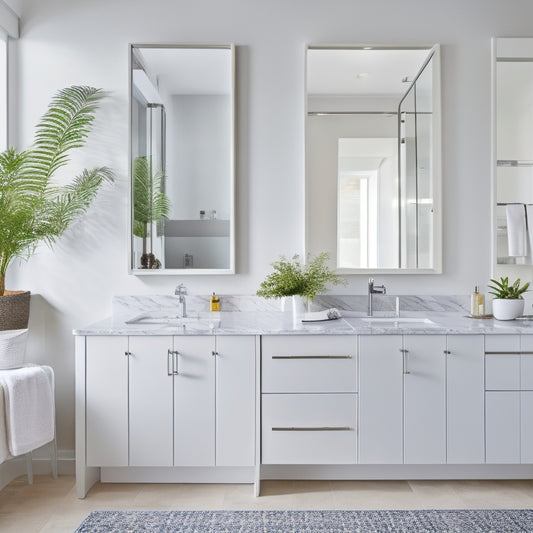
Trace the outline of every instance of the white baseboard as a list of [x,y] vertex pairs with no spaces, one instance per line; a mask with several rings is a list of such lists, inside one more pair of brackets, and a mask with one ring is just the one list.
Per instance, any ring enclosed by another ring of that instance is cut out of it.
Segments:
[[[16,478],[27,474],[25,456],[19,456],[9,459],[0,465],[0,490],[6,486]],[[48,446],[45,446],[33,452],[32,463],[33,471],[34,475],[42,475],[51,474],[51,464]],[[58,450],[58,473],[61,475],[75,475],[75,465],[74,450]]]
[[481,464],[477,465],[261,465],[261,479],[340,480],[416,480],[505,479],[533,479],[533,465],[520,465],[508,464],[504,465],[488,464]]

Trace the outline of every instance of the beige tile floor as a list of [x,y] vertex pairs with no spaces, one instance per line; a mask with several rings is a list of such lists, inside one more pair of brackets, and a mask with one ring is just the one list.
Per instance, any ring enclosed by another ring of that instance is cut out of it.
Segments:
[[48,476],[36,476],[34,485],[28,485],[24,475],[0,491],[0,533],[72,533],[91,510],[119,509],[152,510],[193,509],[425,509],[478,508],[533,508],[533,480],[499,481],[263,481],[261,498],[254,498],[252,485],[146,484],[96,484],[83,501],[76,497],[74,476],[62,476],[55,480]]

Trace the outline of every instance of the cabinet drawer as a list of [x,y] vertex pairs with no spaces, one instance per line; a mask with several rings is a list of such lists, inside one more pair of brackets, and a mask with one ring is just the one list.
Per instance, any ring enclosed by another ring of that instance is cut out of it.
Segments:
[[264,336],[262,340],[262,391],[269,393],[300,392],[356,392],[356,341],[354,336],[303,336]]
[[486,379],[485,386],[486,390],[493,391],[520,390],[520,365],[521,357],[520,353],[487,353],[485,357],[485,363]]
[[262,464],[352,464],[356,462],[356,426],[357,394],[267,394],[262,396]]

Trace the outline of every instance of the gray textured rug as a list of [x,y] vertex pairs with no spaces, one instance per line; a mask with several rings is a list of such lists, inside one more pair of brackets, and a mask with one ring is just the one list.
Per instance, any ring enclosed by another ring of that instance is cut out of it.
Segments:
[[380,533],[384,532],[405,533],[506,533],[533,532],[533,510],[433,510],[391,511],[332,511],[97,511],[91,512],[75,533],[254,533]]

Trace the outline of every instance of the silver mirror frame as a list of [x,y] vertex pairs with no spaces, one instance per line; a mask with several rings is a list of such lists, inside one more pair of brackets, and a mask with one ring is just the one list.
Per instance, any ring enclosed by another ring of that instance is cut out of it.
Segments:
[[310,250],[309,221],[313,214],[310,205],[308,179],[309,172],[308,149],[308,94],[307,89],[308,69],[308,51],[314,49],[330,50],[341,49],[423,49],[431,50],[434,58],[437,62],[438,68],[433,69],[433,96],[434,106],[432,147],[433,165],[434,214],[433,235],[433,268],[336,268],[336,272],[342,275],[359,274],[442,274],[442,247],[443,243],[442,230],[442,158],[441,85],[441,69],[440,44],[409,46],[395,46],[365,43],[352,45],[334,44],[310,44],[305,47],[304,56],[304,134],[305,200],[305,253],[318,253],[325,250]]
[[[132,275],[153,276],[160,276],[171,275],[175,276],[194,275],[232,275],[236,273],[235,259],[236,239],[235,235],[236,191],[236,53],[234,44],[201,44],[179,43],[174,44],[162,43],[129,43],[128,48],[128,135],[128,196],[129,200],[128,211],[128,273]],[[232,86],[231,105],[231,138],[230,171],[231,178],[230,193],[229,255],[230,263],[227,269],[201,268],[165,269],[143,269],[135,268],[133,261],[133,166],[132,139],[132,110],[131,99],[133,83],[132,70],[132,57],[134,48],[177,48],[200,49],[226,49],[231,51],[231,82]]]

